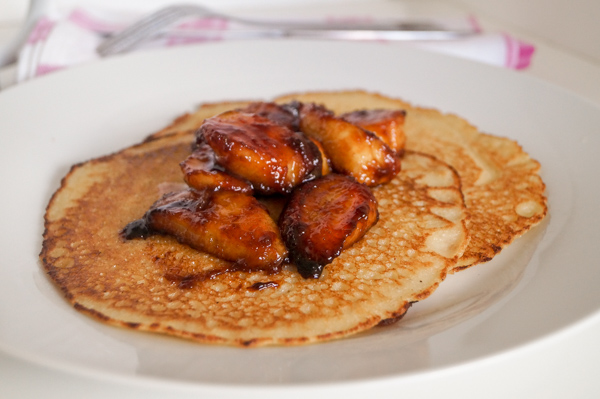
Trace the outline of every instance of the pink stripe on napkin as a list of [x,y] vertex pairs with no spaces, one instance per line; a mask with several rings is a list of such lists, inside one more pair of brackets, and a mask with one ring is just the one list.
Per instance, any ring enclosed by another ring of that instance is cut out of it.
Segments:
[[54,26],[55,26],[55,22],[52,21],[44,17],[42,17],[37,23],[33,29],[27,41],[28,44],[34,44],[39,42],[44,41],[48,38],[51,33]]
[[503,36],[507,47],[506,62],[505,66],[508,68],[517,69],[524,69],[529,67],[533,55],[535,51],[535,47],[532,45],[516,39],[509,35],[505,34]]
[[39,76],[59,70],[64,68],[64,66],[58,66],[41,64],[37,66],[36,72],[36,76]]
[[483,30],[478,20],[475,16],[471,15],[468,18],[468,20],[474,31],[474,32],[479,33],[483,32]]
[[204,29],[214,29],[225,30],[229,28],[229,21],[225,19],[221,18],[193,18],[195,19],[188,20],[178,25],[177,25],[176,29],[200,30]]
[[178,37],[174,36],[176,37],[171,37],[167,38],[165,42],[165,46],[169,47],[173,47],[183,45],[196,44],[208,42],[213,42],[217,41],[224,40],[222,36],[200,37],[202,36],[194,37]]

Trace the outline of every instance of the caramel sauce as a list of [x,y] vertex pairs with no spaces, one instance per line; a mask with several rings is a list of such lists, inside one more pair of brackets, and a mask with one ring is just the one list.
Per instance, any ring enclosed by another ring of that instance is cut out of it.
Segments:
[[270,282],[259,282],[255,283],[249,287],[248,288],[249,290],[254,291],[260,291],[269,288],[276,288],[280,285],[278,283],[273,281],[268,281]]
[[[204,272],[188,274],[181,274],[181,271],[177,268],[172,268],[163,275],[169,281],[175,284],[182,289],[190,289],[197,283],[209,280],[214,279],[218,276],[226,273],[245,272],[249,271],[243,264],[232,262],[231,264],[225,267]],[[278,282],[270,281],[268,282],[258,282],[248,287],[249,290],[258,291],[268,288],[275,288],[279,286]],[[264,271],[270,274],[275,274],[280,271],[280,267],[274,267]]]
[[145,218],[142,218],[129,223],[124,228],[120,233],[121,237],[128,240],[139,238],[146,238],[153,234],[153,233],[149,227],[147,222]]
[[242,112],[256,114],[271,120],[280,125],[284,126],[293,131],[299,131],[299,120],[298,109],[294,107],[294,104],[288,104],[280,105],[270,102],[254,102],[247,106],[247,107],[240,110]]
[[179,274],[179,270],[173,268],[163,275],[165,278],[175,284],[182,289],[189,289],[199,282],[213,279],[218,276],[225,273],[230,273],[244,270],[243,266],[232,263],[230,266],[201,273],[188,274],[184,275]]

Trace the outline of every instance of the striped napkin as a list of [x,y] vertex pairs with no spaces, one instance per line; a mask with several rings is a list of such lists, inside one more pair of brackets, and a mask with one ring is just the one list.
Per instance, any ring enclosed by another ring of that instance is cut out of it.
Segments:
[[[123,29],[140,18],[140,14],[119,12],[100,9],[76,8],[64,13],[52,12],[39,19],[19,54],[16,81],[21,82],[58,70],[100,59],[95,49],[106,37]],[[466,17],[461,20],[442,20],[436,21],[447,27],[466,27],[481,34],[450,41],[410,42],[410,45],[501,67],[520,69],[529,67],[534,51],[534,47],[507,34],[482,32],[474,18]],[[226,39],[228,30],[235,29],[235,24],[218,18],[189,18],[137,47],[133,51],[141,51],[159,48],[194,44]],[[331,18],[324,18],[322,22],[339,21]],[[362,16],[355,20],[364,22],[366,17]],[[210,33],[206,33],[206,28],[210,28]],[[348,23],[348,17],[343,20]]]

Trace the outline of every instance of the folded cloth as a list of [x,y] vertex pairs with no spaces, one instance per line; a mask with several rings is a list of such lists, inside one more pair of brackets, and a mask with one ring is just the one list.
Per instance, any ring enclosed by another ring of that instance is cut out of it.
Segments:
[[[28,38],[19,55],[17,70],[17,83],[58,70],[100,59],[95,48],[107,37],[123,29],[140,18],[140,14],[119,12],[113,10],[76,8],[69,11],[60,13],[55,10],[40,18]],[[409,45],[511,69],[522,69],[528,67],[534,51],[534,47],[507,34],[481,32],[475,20],[469,16],[461,20],[452,19],[435,21],[447,27],[468,27],[480,34],[455,40],[442,41],[412,42]],[[178,46],[227,39],[232,31],[240,27],[231,22],[217,18],[205,18],[191,17],[150,39],[131,51],[140,51],[155,48]],[[339,21],[334,18],[324,17],[322,22]],[[364,22],[365,16],[353,19]],[[345,23],[353,20],[345,17]]]

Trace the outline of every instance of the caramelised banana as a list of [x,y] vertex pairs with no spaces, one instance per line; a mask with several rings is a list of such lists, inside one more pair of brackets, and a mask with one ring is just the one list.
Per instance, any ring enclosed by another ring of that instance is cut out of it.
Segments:
[[120,234],[126,239],[145,238],[155,233],[164,233],[174,236],[177,240],[194,248],[229,261],[235,262],[239,267],[249,269],[276,270],[289,254],[282,240],[277,226],[265,208],[253,196],[233,191],[214,192],[209,190],[201,190],[189,189],[167,194],[152,205],[142,218],[127,225]]
[[[295,132],[299,130],[299,103],[294,102],[287,104],[278,104],[271,102],[255,102],[250,104],[246,107],[238,110],[238,111],[252,113],[262,116],[271,120],[276,123],[284,126]],[[321,143],[317,140],[311,137],[307,136],[318,148],[322,159],[321,162],[321,175],[325,175],[331,172],[330,160],[325,156],[325,151]]]
[[314,143],[319,150],[321,157],[321,176],[324,176],[332,172],[331,163],[330,159],[326,156],[326,153],[324,148],[321,142],[312,137],[308,136],[305,136]]
[[394,110],[376,109],[374,110],[358,110],[340,115],[341,118],[373,133],[388,145],[394,151],[399,155],[403,155],[405,144],[405,139],[404,126],[406,114],[405,110]]
[[252,102],[247,107],[239,109],[240,112],[256,114],[271,120],[276,123],[286,127],[293,131],[299,131],[299,122],[298,111],[293,104],[284,104],[280,105],[272,102]]
[[327,156],[331,161],[332,168],[336,172],[354,177],[358,182],[373,186],[390,181],[400,170],[400,157],[382,140],[373,133],[343,119],[335,116],[332,112],[322,106],[314,104],[299,104],[300,130],[307,135],[316,139],[322,143]]
[[194,151],[187,159],[180,163],[180,167],[183,173],[185,182],[191,187],[199,190],[208,189],[214,191],[228,190],[229,191],[235,191],[252,195],[253,191],[252,187],[248,182],[230,175],[224,171],[215,164],[215,156],[213,150],[205,143],[199,146]]
[[229,111],[205,120],[198,132],[198,142],[205,142],[211,147],[215,154],[216,163],[235,176],[242,178],[250,182],[258,194],[286,194],[291,192],[294,187],[303,182],[321,176],[323,159],[318,147],[309,139],[303,135],[260,115],[237,111]]
[[353,178],[337,174],[330,174],[313,181],[307,182],[295,189],[286,207],[280,217],[279,224],[282,237],[289,251],[291,260],[297,267],[300,274],[305,278],[318,278],[321,274],[324,266],[340,255],[341,251],[349,247],[361,238],[378,221],[377,201],[368,187],[355,181]]

